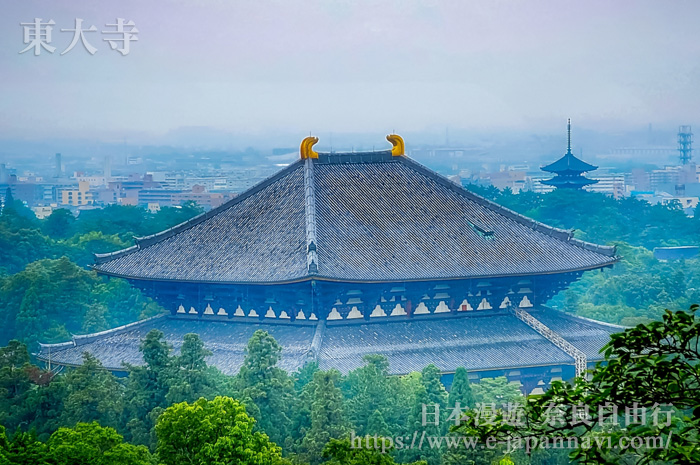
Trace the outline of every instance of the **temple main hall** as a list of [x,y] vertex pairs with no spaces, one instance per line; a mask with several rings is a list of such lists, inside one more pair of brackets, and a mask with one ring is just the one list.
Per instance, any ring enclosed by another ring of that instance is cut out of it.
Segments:
[[479,196],[407,157],[401,136],[387,135],[388,150],[344,153],[314,151],[315,137],[303,139],[299,159],[264,181],[221,206],[157,234],[137,239],[133,247],[96,257],[94,268],[100,275],[125,279],[162,304],[168,313],[96,334],[76,335],[66,343],[42,344],[38,358],[54,366],[78,366],[85,351],[95,355],[110,371],[125,372],[124,363],[142,365],[139,343],[152,328],[160,330],[177,352],[186,333],[197,333],[212,353],[208,361],[229,375],[237,372],[243,362],[247,341],[258,328],[268,331],[283,347],[280,366],[291,373],[313,360],[323,369],[336,368],[344,374],[362,365],[366,354],[385,354],[395,376],[419,371],[432,362],[441,369],[446,386],[457,367],[466,367],[473,382],[485,377],[505,376],[521,385],[526,394],[545,388],[554,380],[570,378],[603,358],[598,351],[620,327],[582,318],[547,307],[547,302],[585,272],[611,266],[618,260],[615,249],[577,240],[572,231],[553,228],[523,216]]

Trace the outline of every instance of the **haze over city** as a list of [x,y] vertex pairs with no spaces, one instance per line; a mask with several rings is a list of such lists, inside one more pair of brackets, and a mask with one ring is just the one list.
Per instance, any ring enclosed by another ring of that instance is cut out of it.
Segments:
[[[571,117],[579,131],[576,143],[589,144],[586,131],[596,137],[646,130],[649,124],[668,133],[670,146],[678,125],[696,123],[700,80],[700,3],[689,1],[659,2],[605,1],[457,2],[407,1],[381,2],[266,1],[260,2],[172,1],[155,4],[133,1],[97,5],[93,2],[3,1],[0,22],[0,136],[6,142],[0,152],[13,157],[68,149],[80,154],[109,143],[230,148],[292,146],[310,132],[322,136],[321,144],[381,143],[383,135],[393,131],[406,135],[407,143],[475,145],[484,137],[526,138],[533,134],[562,136],[566,117]],[[19,53],[24,47],[22,25],[35,19],[54,20],[53,53]],[[101,32],[117,18],[134,21],[139,36],[126,57],[109,48]],[[84,29],[95,24],[97,31],[84,34],[97,51],[93,56],[80,44],[62,56],[71,40],[75,19],[84,19]]]

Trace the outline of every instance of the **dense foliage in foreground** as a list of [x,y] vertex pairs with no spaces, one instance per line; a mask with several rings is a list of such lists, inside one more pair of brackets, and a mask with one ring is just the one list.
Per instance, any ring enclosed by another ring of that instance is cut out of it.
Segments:
[[[479,421],[475,412],[468,413],[465,424],[453,429],[463,434],[476,435],[483,439],[493,437],[513,443],[517,441],[533,443],[543,438],[560,439],[577,438],[578,445],[571,456],[580,462],[588,464],[609,463],[700,463],[700,320],[696,314],[700,307],[693,305],[689,312],[665,312],[662,320],[639,326],[614,335],[605,349],[607,363],[598,365],[589,377],[578,378],[572,383],[558,381],[543,395],[530,397],[526,402],[521,425],[515,425],[507,421],[505,412],[500,409],[487,425]],[[563,418],[575,418],[576,423],[551,421],[553,410]],[[626,448],[620,446],[637,443],[641,446]]]
[[[577,379],[574,384],[556,382],[544,395],[523,398],[518,388],[502,378],[471,384],[466,369],[456,371],[449,393],[443,386],[439,369],[431,364],[420,373],[399,377],[388,376],[386,357],[375,355],[365,357],[365,365],[344,376],[335,370],[321,371],[312,362],[291,376],[276,366],[282,349],[270,335],[260,330],[249,341],[244,365],[236,376],[226,376],[206,364],[209,353],[195,334],[186,335],[179,354],[173,354],[158,331],[151,331],[142,344],[145,365],[128,368],[128,377],[118,379],[86,353],[82,366],[57,375],[32,366],[25,346],[15,340],[0,351],[0,413],[10,438],[0,428],[0,463],[79,464],[276,464],[389,465],[399,462],[420,462],[430,465],[485,464],[567,464],[569,453],[581,463],[698,463],[700,459],[700,351],[700,322],[695,305],[689,312],[666,312],[662,321],[638,326],[613,336],[606,349],[607,362],[598,366],[588,378]],[[554,448],[529,450],[515,440],[570,438],[610,438],[612,443],[591,441],[592,447]],[[671,407],[673,418],[666,424],[651,424],[651,418],[631,423],[626,408],[654,408],[661,404]],[[490,437],[501,441],[491,448],[448,447],[446,438],[474,437],[486,445]],[[622,438],[660,438],[668,447],[640,446],[622,450],[613,446]],[[443,438],[439,447],[429,440],[421,447],[402,447],[398,439],[425,433],[430,438]],[[521,408],[525,420],[515,427],[504,406]],[[550,422],[552,408],[562,417],[578,420],[575,424]],[[437,414],[437,422],[423,420],[426,409]],[[600,405],[615,406],[617,410],[596,410]],[[454,417],[455,405],[467,411]],[[615,423],[599,424],[601,418]]]
[[[495,402],[494,393],[513,400],[522,398],[518,387],[502,379],[492,382],[488,391],[477,385],[470,386],[466,370],[460,369],[454,379],[455,388],[449,395],[440,381],[440,372],[434,365],[406,377],[389,377],[386,357],[366,356],[366,365],[344,376],[334,370],[320,372],[313,362],[291,376],[277,366],[281,352],[279,344],[264,331],[257,331],[249,342],[244,364],[237,376],[227,376],[205,363],[209,352],[195,333],[186,335],[178,354],[174,354],[159,331],[153,329],[141,344],[144,366],[127,366],[128,376],[119,379],[102,367],[94,357],[84,354],[83,366],[58,374],[46,372],[31,364],[26,347],[17,341],[0,350],[0,422],[10,431],[32,431],[30,436],[16,435],[24,440],[43,441],[50,445],[53,437],[64,428],[89,428],[94,421],[133,444],[146,446],[151,453],[157,453],[161,463],[223,463],[235,456],[243,463],[277,463],[256,460],[256,454],[279,458],[282,446],[290,460],[300,463],[320,463],[330,440],[347,438],[351,431],[358,435],[373,434],[406,435],[421,424],[422,404],[437,401],[446,409],[448,401],[473,406],[475,400]],[[417,450],[397,454],[395,458],[408,462],[419,460],[426,454]],[[366,451],[384,463],[393,463],[393,459],[374,451]],[[347,455],[342,445],[336,444],[328,454]],[[248,443],[241,452],[239,441]],[[245,405],[245,409],[231,399],[237,399]],[[446,433],[444,424],[438,432]],[[350,451],[354,455],[363,451]]]

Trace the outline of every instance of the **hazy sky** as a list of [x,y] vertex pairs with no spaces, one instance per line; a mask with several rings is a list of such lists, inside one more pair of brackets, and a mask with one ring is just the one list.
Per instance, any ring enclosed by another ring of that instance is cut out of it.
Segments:
[[[305,132],[416,131],[431,127],[503,128],[560,130],[567,116],[590,128],[624,128],[651,123],[685,124],[700,120],[700,1],[493,1],[396,1],[190,0],[64,1],[0,0],[0,137],[157,137],[181,127],[206,126],[233,132],[295,131]],[[22,23],[36,19],[54,19],[53,54],[17,53],[24,48]],[[110,49],[101,32],[118,17],[134,21],[140,33],[126,57]],[[61,57],[73,34],[59,29],[73,28],[76,17],[84,19],[84,28],[95,25],[99,31],[85,36],[99,50],[92,56],[80,45]]]

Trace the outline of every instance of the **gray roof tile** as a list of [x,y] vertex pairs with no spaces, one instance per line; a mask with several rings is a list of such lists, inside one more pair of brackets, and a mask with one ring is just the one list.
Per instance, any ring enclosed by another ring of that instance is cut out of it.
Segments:
[[[432,362],[444,372],[451,372],[461,365],[472,371],[484,371],[515,367],[546,365],[573,364],[573,359],[507,311],[485,311],[454,315],[433,315],[411,319],[388,317],[382,321],[330,323],[326,326],[318,355],[319,366],[323,369],[334,368],[346,373],[362,365],[363,355],[382,353],[388,356],[391,374],[402,374],[421,370]],[[93,353],[109,369],[121,370],[123,361],[137,366],[143,363],[139,348],[140,342],[151,329],[160,329],[177,353],[186,333],[197,333],[213,354],[208,361],[227,374],[234,374],[241,368],[248,340],[256,329],[267,330],[283,347],[280,367],[292,373],[309,360],[316,326],[243,321],[234,319],[227,321],[187,318],[160,317],[123,328],[75,339],[76,343],[42,345],[39,359],[47,361],[50,357],[53,364],[80,365],[83,352]],[[578,318],[550,309],[530,312],[593,359],[599,359],[598,351],[608,340],[610,334],[623,328]]]
[[[314,161],[313,202],[305,202],[304,163],[297,162],[228,203],[165,232],[138,240],[137,246],[117,252],[98,256],[96,270],[106,274],[143,279],[235,283],[272,283],[311,278],[307,260],[307,224],[315,225],[318,276],[339,281],[393,281],[514,275],[560,272],[601,267],[615,262],[614,248],[597,246],[573,239],[571,232],[548,227],[481,198],[405,157],[392,157],[389,151],[366,154],[322,154]],[[315,221],[305,221],[311,213]]]

